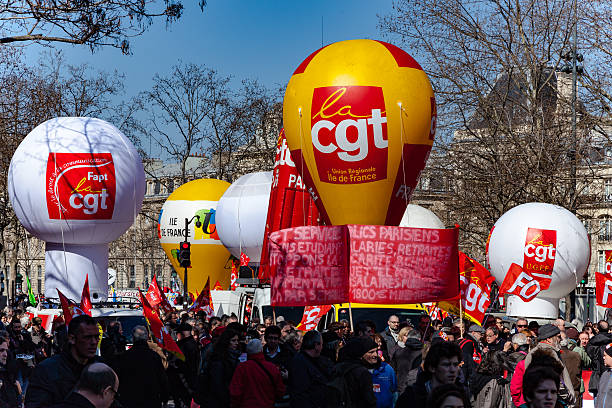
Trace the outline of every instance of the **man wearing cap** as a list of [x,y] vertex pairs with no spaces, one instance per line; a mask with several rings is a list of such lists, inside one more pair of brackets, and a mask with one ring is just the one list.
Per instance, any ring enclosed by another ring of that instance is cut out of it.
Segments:
[[567,369],[559,356],[561,335],[558,327],[551,324],[545,324],[538,329],[538,345],[531,350],[524,359],[518,363],[511,381],[510,388],[512,396],[512,400],[515,405],[519,406],[525,403],[523,392],[523,378],[525,370],[529,367],[533,358],[534,354],[545,354],[559,362],[563,367],[561,378],[561,385],[559,395],[567,405],[572,406],[576,401],[576,397],[573,390],[571,378]]
[[468,381],[476,370],[482,358],[482,351],[480,347],[480,341],[482,338],[485,331],[482,327],[476,324],[472,324],[469,328],[467,333],[463,339],[459,342],[459,346],[462,352],[462,359],[464,363],[462,367],[464,378]]
[[263,353],[263,347],[260,339],[253,339],[246,345],[247,361],[238,365],[234,373],[229,389],[230,392],[231,408],[252,407],[273,408],[275,400],[283,396],[285,388],[279,369],[276,365],[266,360]]
[[[333,401],[333,404],[340,406],[343,402],[349,406],[363,408],[375,408],[377,404],[372,380],[372,376],[368,369],[372,360],[376,358],[378,346],[372,338],[368,336],[350,338],[344,347],[339,350],[338,357],[339,362],[335,367],[333,375],[334,378],[344,377],[348,390],[348,397],[351,401]],[[328,404],[332,402],[328,400]]]

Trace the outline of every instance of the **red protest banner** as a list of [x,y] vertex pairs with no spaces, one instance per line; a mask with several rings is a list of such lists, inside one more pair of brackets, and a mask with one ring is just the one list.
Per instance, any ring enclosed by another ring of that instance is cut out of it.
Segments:
[[534,299],[541,290],[540,282],[522,269],[522,267],[514,263],[510,267],[499,290],[499,296],[505,293],[519,296],[523,301],[528,302]]
[[458,229],[434,229],[365,225],[348,225],[350,245],[350,301],[358,303],[391,304],[434,302],[456,296],[459,292],[458,261]]
[[283,129],[280,134],[277,142],[276,157],[273,172],[273,179],[264,234],[264,240],[259,270],[259,279],[270,279],[270,274],[268,244],[268,237],[270,233],[286,228],[309,225],[318,225],[318,211],[299,174],[291,157]]
[[316,328],[321,318],[331,309],[331,305],[324,305],[320,306],[309,306],[305,307],[304,311],[303,316],[300,322],[296,327],[296,329],[306,331],[312,330]]
[[237,282],[238,276],[238,271],[235,263],[233,261],[232,263],[230,277],[230,290],[235,291],[238,286]]
[[349,281],[348,274],[348,230],[346,226],[327,226],[323,227],[303,226],[276,231],[270,234],[269,243],[271,282],[271,305],[276,306],[307,306],[315,304],[327,304],[342,303],[348,300]]
[[612,289],[612,275],[596,272],[596,301],[597,305],[608,308],[612,308]]
[[456,297],[459,292],[457,241],[458,229],[432,229],[377,226],[350,225],[322,227],[297,227],[278,231],[270,235],[270,264],[272,272],[272,306],[306,306],[314,304],[331,304],[349,301],[361,303],[391,304],[431,302]]
[[[491,303],[490,294],[492,289],[491,284],[495,279],[486,268],[462,252],[459,252],[460,296],[445,301],[439,302],[438,306],[443,310],[447,311],[452,314],[459,315],[461,310],[468,319],[480,325],[484,319],[486,311]],[[463,304],[461,309],[459,303],[460,299]]]
[[58,289],[57,290],[66,325],[68,325],[72,319],[74,317],[87,314],[80,307],[76,305],[76,303],[70,300]]
[[527,232],[524,250],[524,254],[523,271],[534,279],[538,280],[541,290],[545,290],[549,288],[554,267],[556,254],[557,230],[548,230],[530,227]]
[[209,314],[210,298],[210,277],[208,277],[205,286],[200,294],[199,294],[194,302],[188,310],[188,311],[192,312],[196,312],[203,309]]
[[158,313],[148,302],[141,292],[139,292],[142,306],[143,306],[143,313],[146,320],[149,325],[153,340],[162,348],[170,352],[183,361],[185,361],[185,357],[175,341],[171,337],[161,320]]

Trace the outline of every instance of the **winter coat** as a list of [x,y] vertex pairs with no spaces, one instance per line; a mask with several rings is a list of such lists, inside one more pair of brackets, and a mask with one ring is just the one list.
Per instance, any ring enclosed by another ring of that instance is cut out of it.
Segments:
[[381,337],[385,340],[386,344],[386,350],[390,352],[390,351],[397,343],[396,336],[395,338],[391,332],[389,327],[387,327],[384,331],[380,333]]
[[23,396],[20,395],[16,383],[16,368],[8,367],[0,367],[0,380],[2,384],[0,387],[0,408],[10,408],[20,406]]
[[510,385],[510,389],[512,401],[514,405],[518,407],[525,403],[522,390],[523,379],[525,371],[525,361],[523,358],[517,365],[514,371],[511,381]]
[[[73,358],[68,349],[43,361],[34,368],[26,393],[25,402],[25,408],[33,408],[46,407],[63,401],[73,389],[79,379],[82,369],[86,366],[79,363]],[[98,357],[95,357],[87,363],[101,361]]]
[[348,359],[337,364],[334,371],[333,376],[345,375],[349,393],[351,407],[356,408],[373,408],[377,407],[377,401],[373,389],[372,377],[369,371],[360,360]]
[[238,364],[239,352],[230,350],[225,358],[223,358],[217,354],[213,353],[205,370],[198,378],[198,387],[195,397],[195,401],[203,407],[212,408],[225,408],[229,407],[230,401],[229,389],[234,372]]
[[269,357],[267,351],[267,347],[264,347],[264,354],[265,360],[272,363],[276,365],[281,369],[287,369],[289,365],[290,361],[291,361],[295,354],[289,347],[283,344],[279,344],[279,350],[273,357]]
[[169,385],[167,376],[161,359],[157,353],[150,349],[146,341],[137,342],[127,351],[123,355],[119,363],[119,368],[118,373],[120,388],[119,387],[120,402],[127,408],[148,408],[161,407],[162,402],[168,401],[169,395]]
[[333,362],[337,361],[336,353],[336,349],[341,342],[342,342],[342,338],[335,333],[337,332],[331,331],[326,332],[322,333],[323,346],[322,355],[328,358]]
[[275,399],[282,397],[285,391],[285,387],[278,367],[274,364],[266,361],[262,353],[248,355],[248,360],[237,367],[235,371],[229,388],[230,396],[230,408],[273,408]]
[[600,376],[600,380],[598,384],[598,389],[597,398],[595,402],[595,408],[612,408],[612,373],[609,369]]
[[289,384],[290,406],[293,408],[326,408],[326,384],[330,380],[331,368],[331,362],[325,357],[313,358],[303,352],[299,352],[292,360],[289,365]]
[[97,408],[89,400],[80,394],[76,392],[72,392],[65,400],[58,404],[51,407],[52,408]]
[[575,395],[579,396],[581,395],[582,373],[582,362],[581,358],[579,354],[570,350],[564,347],[560,351],[561,355],[561,359],[564,365],[568,371],[571,382]]
[[511,400],[509,381],[500,376],[495,376],[487,375],[476,372],[470,382],[470,390],[475,400],[473,407],[476,408],[500,408],[513,407],[512,398]]
[[[416,339],[408,338],[405,343],[405,347],[396,346],[391,354],[391,359],[390,363],[396,374],[397,382],[397,390],[400,394],[405,390],[407,386],[413,384],[416,379],[416,374],[422,362],[423,343]],[[410,379],[412,375],[415,379]]]
[[395,373],[392,367],[385,362],[381,362],[379,366],[371,370],[372,377],[373,389],[377,403],[377,408],[392,408],[394,399],[393,395],[397,390],[397,382]]
[[482,351],[478,342],[470,335],[466,334],[463,339],[458,343],[461,349],[462,353],[462,358],[463,364],[461,368],[465,379],[469,380],[477,368],[480,363],[480,360],[482,356]]
[[431,390],[431,384],[429,380],[430,375],[424,372],[420,372],[415,383],[407,387],[399,397],[396,404],[396,408],[420,408],[426,406],[427,399]]
[[606,370],[603,360],[603,347],[612,342],[612,335],[605,333],[599,333],[590,339],[586,347],[586,351],[590,358],[591,358],[592,374],[589,385],[589,391],[595,395],[597,395],[597,390],[600,378],[600,377]]

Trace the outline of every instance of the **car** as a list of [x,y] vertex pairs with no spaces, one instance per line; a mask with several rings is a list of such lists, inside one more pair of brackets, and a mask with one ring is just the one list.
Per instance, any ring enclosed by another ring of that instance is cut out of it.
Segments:
[[142,325],[146,327],[147,325],[142,309],[122,308],[117,308],[103,307],[101,308],[94,308],[91,310],[92,316],[98,322],[103,321],[107,327],[110,322],[117,321],[121,323],[123,334],[126,338],[129,346],[133,343],[132,336],[132,330],[135,326]]

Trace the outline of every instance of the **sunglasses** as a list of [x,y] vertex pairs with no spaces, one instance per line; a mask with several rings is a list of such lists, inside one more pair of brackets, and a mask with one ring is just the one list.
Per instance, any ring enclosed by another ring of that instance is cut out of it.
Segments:
[[516,325],[517,328],[526,328],[529,326],[527,325]]

